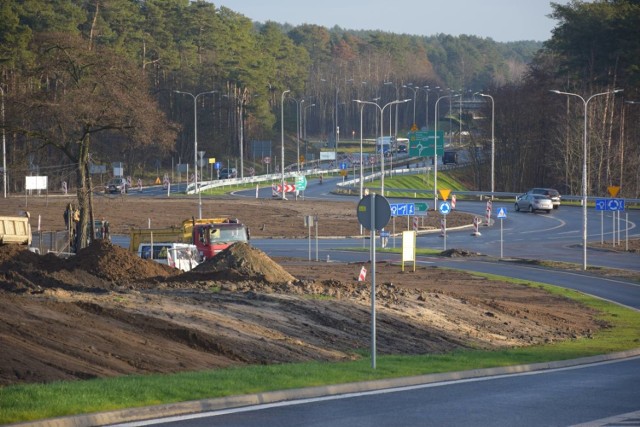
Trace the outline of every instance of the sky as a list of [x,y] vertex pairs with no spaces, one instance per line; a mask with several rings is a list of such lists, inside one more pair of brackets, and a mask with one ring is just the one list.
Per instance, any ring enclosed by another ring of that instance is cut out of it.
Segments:
[[[253,21],[264,22],[269,21],[296,26],[303,24],[314,24],[329,28],[336,26],[350,30],[380,30],[392,33],[430,36],[441,33],[456,36],[463,34],[493,39],[498,42],[529,40],[546,41],[551,37],[551,31],[557,22],[547,16],[552,12],[550,0],[348,0],[210,0],[218,7],[224,6],[247,17]],[[570,0],[554,0],[555,3],[567,4]]]

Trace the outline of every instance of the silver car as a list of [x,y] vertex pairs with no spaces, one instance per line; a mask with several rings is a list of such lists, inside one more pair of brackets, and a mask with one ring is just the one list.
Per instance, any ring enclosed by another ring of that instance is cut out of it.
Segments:
[[558,191],[552,188],[533,188],[527,192],[529,193],[543,195],[548,197],[552,200],[553,208],[558,209],[561,203],[561,196]]
[[548,197],[543,195],[528,193],[516,197],[515,206],[515,211],[526,210],[530,212],[534,212],[538,210],[542,210],[550,213],[553,208],[553,204],[552,200]]

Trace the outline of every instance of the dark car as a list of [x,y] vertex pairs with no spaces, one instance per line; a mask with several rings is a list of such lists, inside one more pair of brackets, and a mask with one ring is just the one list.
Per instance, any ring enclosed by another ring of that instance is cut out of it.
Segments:
[[237,172],[236,168],[225,168],[220,171],[219,179],[237,178]]
[[126,179],[121,177],[117,177],[119,178],[114,178],[108,182],[107,187],[107,192],[112,193],[127,193],[129,185]]
[[551,199],[554,209],[558,209],[561,203],[561,197],[560,193],[556,190],[552,188],[533,188],[526,193],[541,195],[545,196]]

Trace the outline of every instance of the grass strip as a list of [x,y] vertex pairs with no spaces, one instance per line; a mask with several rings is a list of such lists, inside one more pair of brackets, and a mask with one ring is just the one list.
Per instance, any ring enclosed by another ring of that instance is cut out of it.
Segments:
[[318,362],[244,367],[163,375],[128,376],[80,381],[19,385],[0,388],[0,423],[4,424],[63,416],[202,399],[315,386],[494,367],[563,360],[621,351],[640,347],[640,312],[563,288],[487,274],[476,275],[538,287],[581,303],[597,311],[599,320],[608,325],[590,337],[536,346],[489,351],[461,350],[450,353],[413,356],[395,355],[380,355],[377,359],[377,369],[372,371],[367,351],[353,349],[365,356],[358,360],[338,363]]

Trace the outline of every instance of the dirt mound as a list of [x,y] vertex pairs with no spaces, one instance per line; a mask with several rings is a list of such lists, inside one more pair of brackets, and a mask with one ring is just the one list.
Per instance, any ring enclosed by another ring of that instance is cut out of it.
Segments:
[[481,254],[476,252],[468,251],[467,250],[452,248],[454,249],[449,249],[441,252],[440,255],[442,256],[454,258],[457,257],[465,257],[480,256]]
[[270,283],[284,283],[296,281],[296,278],[285,270],[262,251],[249,245],[248,243],[238,242],[224,250],[214,257],[201,264],[193,270],[196,274],[214,273],[215,279],[252,280]]
[[131,282],[147,280],[157,278],[165,278],[178,275],[180,271],[153,261],[142,259],[129,251],[104,240],[96,240],[87,247],[79,251],[75,257],[68,259],[67,269],[82,269],[99,278],[117,282]]

